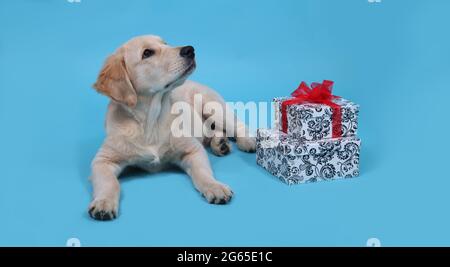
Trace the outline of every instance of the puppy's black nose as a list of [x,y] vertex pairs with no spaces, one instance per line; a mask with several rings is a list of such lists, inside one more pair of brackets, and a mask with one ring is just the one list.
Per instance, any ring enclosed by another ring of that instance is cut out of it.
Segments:
[[193,59],[195,56],[195,52],[194,47],[190,46],[184,46],[186,47],[182,47],[180,51],[180,56],[186,58]]

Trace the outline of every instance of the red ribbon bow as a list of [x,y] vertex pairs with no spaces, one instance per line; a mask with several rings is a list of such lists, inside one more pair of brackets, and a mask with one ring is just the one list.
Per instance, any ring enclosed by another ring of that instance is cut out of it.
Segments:
[[324,79],[323,83],[312,83],[310,88],[305,82],[302,82],[298,88],[291,94],[294,97],[284,101],[283,101],[281,105],[282,121],[282,131],[287,134],[287,108],[289,105],[305,103],[312,103],[323,104],[331,107],[333,112],[332,117],[332,138],[341,137],[342,133],[342,114],[340,106],[332,101],[341,97],[332,95],[332,91],[333,81],[325,80]]

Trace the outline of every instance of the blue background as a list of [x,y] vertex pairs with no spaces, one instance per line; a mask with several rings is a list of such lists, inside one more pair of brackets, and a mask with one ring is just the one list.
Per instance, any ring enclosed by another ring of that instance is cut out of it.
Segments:
[[[64,246],[69,237],[79,238],[83,246],[107,245],[178,246],[305,246],[365,246],[368,238],[377,237],[383,246],[450,245],[449,189],[450,185],[449,144],[449,108],[450,38],[448,34],[450,1],[417,1],[384,0],[380,3],[370,3],[366,0],[248,1],[229,0],[199,1],[132,1],[82,0],[78,4],[63,0],[0,1],[0,245]],[[173,171],[152,175],[132,173],[122,180],[121,216],[113,222],[97,222],[89,218],[86,211],[91,198],[89,181],[90,163],[104,136],[103,122],[108,100],[90,88],[106,56],[132,36],[149,33],[160,35],[172,45],[190,44],[196,46],[198,67],[192,78],[215,88],[229,101],[269,101],[275,96],[287,95],[302,81],[335,80],[335,93],[361,104],[359,135],[363,141],[360,178],[288,187],[256,165],[254,154],[245,154],[235,149],[231,155],[223,158],[210,156],[217,178],[232,187],[237,194],[229,206],[208,205],[193,188],[186,175]]]

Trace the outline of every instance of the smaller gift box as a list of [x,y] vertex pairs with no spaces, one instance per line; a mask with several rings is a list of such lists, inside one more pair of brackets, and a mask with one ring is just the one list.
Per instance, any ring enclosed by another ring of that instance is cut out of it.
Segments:
[[355,177],[359,175],[360,139],[355,136],[334,138],[317,141],[301,141],[280,131],[273,129],[257,129],[257,163],[282,181],[290,185],[295,184],[314,182],[326,180]]
[[304,81],[291,95],[291,97],[278,97],[273,100],[275,114],[274,121],[274,128],[289,134],[289,135],[301,140],[317,140],[329,138],[346,137],[357,135],[359,106],[351,101],[332,95],[332,90],[333,82],[325,80],[323,83],[313,83],[310,88]]

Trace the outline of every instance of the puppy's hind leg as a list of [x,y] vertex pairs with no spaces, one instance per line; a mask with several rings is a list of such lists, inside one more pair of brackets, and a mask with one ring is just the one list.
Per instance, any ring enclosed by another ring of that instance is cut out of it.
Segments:
[[223,132],[219,131],[215,131],[214,135],[211,139],[210,142],[210,146],[213,153],[218,156],[224,156],[230,153],[232,147],[228,139],[229,138],[225,136]]
[[[211,109],[215,111],[208,112],[211,110],[207,107],[203,109],[205,110],[204,115],[205,119],[214,121],[215,130],[224,132],[226,137],[231,137],[236,139],[236,142],[239,149],[246,152],[255,152],[256,148],[256,140],[254,136],[251,136],[247,126],[241,121],[236,117],[233,110],[227,106],[222,97],[213,91],[211,90],[204,94],[207,101],[206,101],[205,105],[211,105],[211,103],[214,103],[215,108]],[[217,107],[221,107],[221,112],[217,112]]]
[[[236,143],[239,149],[245,152],[249,152],[252,153],[256,151],[256,138],[253,136],[251,136],[246,125],[238,119],[236,117],[236,123],[235,125],[236,129],[234,132],[234,136],[236,139]],[[231,116],[235,117],[233,112],[232,111],[228,111],[228,117],[231,118]],[[228,124],[229,119],[227,117],[227,121],[226,125],[227,129],[229,126],[229,122]]]

